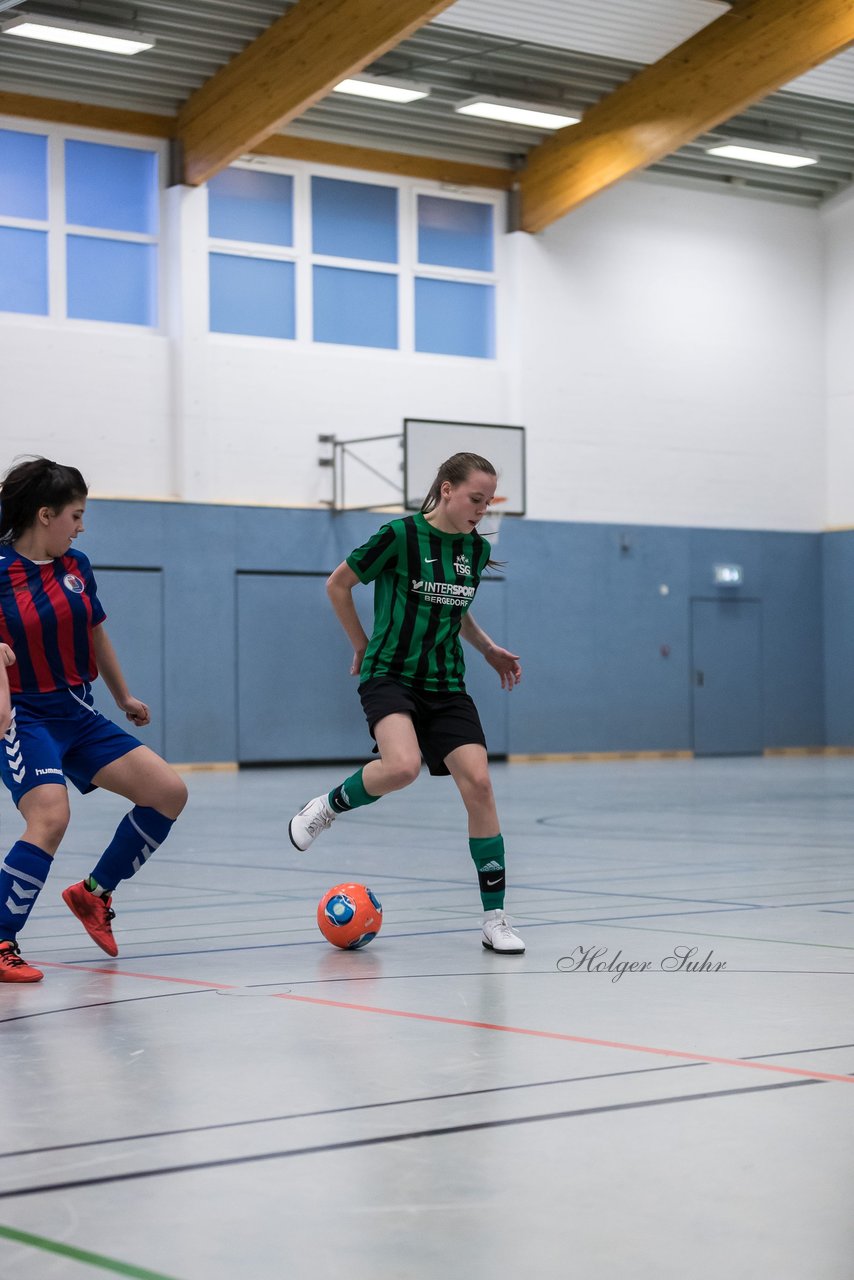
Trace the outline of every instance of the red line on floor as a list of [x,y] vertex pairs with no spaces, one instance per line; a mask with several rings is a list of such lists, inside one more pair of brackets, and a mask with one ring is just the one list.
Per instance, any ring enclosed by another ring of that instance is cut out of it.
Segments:
[[119,977],[128,977],[215,989],[236,989],[239,984],[219,983],[161,975],[131,972],[115,968],[111,968],[54,962],[38,961],[43,968],[55,968],[94,973],[99,973]]
[[[288,993],[270,993],[270,997],[288,1001],[455,1026],[479,1029],[668,1057],[709,1064],[723,1065],[820,1080],[854,1084],[852,1076],[709,1055],[664,1048],[579,1036],[566,1033],[518,1027],[366,1005]],[[239,984],[221,983],[131,972],[117,969],[39,961],[47,967],[101,973],[117,976],[160,981],[213,989],[231,990],[239,989]]]
[[677,1058],[691,1061],[732,1066],[836,1082],[854,1083],[854,1077],[850,1076],[722,1057],[580,1036],[570,1034],[475,1021],[329,1000],[314,997],[282,993],[271,993],[274,998],[336,1007],[377,1014],[508,1033]]

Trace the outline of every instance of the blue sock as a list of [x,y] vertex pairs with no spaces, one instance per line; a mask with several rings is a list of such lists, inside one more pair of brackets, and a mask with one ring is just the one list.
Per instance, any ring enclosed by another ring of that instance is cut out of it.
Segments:
[[165,840],[175,821],[166,817],[153,808],[137,806],[122,819],[110,844],[91,873],[89,887],[93,888],[92,882],[105,893],[112,893],[120,880],[129,879],[141,868],[151,855]]
[[53,862],[52,858],[40,848],[26,841],[19,840],[13,846],[0,866],[0,941],[13,940],[26,922],[40,891],[43,887]]

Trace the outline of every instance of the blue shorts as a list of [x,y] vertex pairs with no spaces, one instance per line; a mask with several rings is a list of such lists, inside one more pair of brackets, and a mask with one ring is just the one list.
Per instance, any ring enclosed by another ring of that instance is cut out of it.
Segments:
[[16,805],[27,792],[37,786],[49,783],[64,785],[67,777],[83,794],[94,790],[93,776],[103,767],[141,745],[138,739],[117,726],[94,708],[91,685],[87,684],[48,693],[12,695],[12,724],[2,741],[0,756],[0,774]]

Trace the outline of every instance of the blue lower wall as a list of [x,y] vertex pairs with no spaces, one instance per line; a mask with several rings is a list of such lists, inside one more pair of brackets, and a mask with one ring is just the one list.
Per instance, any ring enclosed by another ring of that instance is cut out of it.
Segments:
[[[526,660],[526,688],[511,716],[511,751],[524,753],[542,751],[692,750],[691,599],[748,598],[762,602],[762,734],[764,747],[820,745],[824,742],[824,700],[821,535],[720,530],[505,521],[500,550],[508,560],[511,639]],[[744,568],[744,586],[734,591],[713,586],[714,563],[738,563]]]
[[827,742],[834,745],[854,746],[854,531],[842,531],[823,535],[823,562],[825,613],[824,646],[826,681],[826,708]]
[[[506,563],[506,582],[483,585],[474,611],[494,634],[523,657],[524,683],[508,696],[474,650],[468,652],[471,685],[495,749],[512,753],[692,749],[691,601],[721,595],[712,584],[712,564],[733,561],[744,566],[744,586],[733,593],[762,603],[762,734],[766,748],[852,742],[854,688],[846,669],[846,637],[854,634],[854,598],[844,589],[854,573],[854,536],[559,523],[507,519],[495,554]],[[347,675],[350,651],[324,595],[323,578],[382,521],[376,514],[92,500],[80,544],[102,575],[109,628],[134,690],[161,714],[148,739],[174,761],[359,757],[368,744],[353,680]],[[825,664],[832,694],[825,728]],[[356,591],[368,618],[370,590]],[[99,703],[109,712],[110,696],[102,689]]]

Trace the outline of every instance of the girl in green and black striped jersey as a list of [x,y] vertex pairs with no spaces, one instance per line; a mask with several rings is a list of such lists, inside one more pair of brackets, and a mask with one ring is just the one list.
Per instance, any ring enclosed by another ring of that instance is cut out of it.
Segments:
[[[512,690],[522,678],[519,657],[494,643],[468,613],[490,554],[489,544],[476,530],[495,495],[497,479],[493,465],[480,455],[459,452],[441,466],[419,513],[390,521],[332,572],[326,587],[336,613],[355,650],[350,674],[360,676],[360,698],[380,756],[329,792],[310,801],[289,823],[289,836],[296,848],[304,851],[338,814],[369,804],[412,783],[420,772],[422,755],[431,775],[452,775],[467,809],[470,853],[476,865],[484,915],[482,945],[497,952],[520,955],[526,947],[504,914],[505,853],[489,774],[485,739],[476,708],[465,689],[461,637],[470,643],[498,673],[502,688]],[[370,639],[361,625],[351,596],[355,585],[375,583],[374,622]]]

